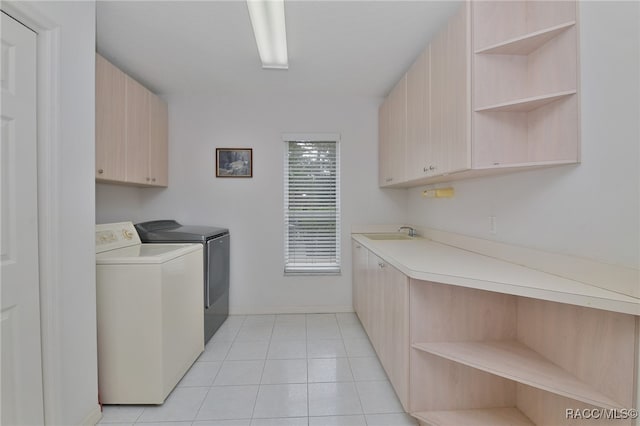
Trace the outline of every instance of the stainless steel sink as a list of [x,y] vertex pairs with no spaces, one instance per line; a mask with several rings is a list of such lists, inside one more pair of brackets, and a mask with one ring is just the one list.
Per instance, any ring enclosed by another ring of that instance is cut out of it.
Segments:
[[411,237],[406,234],[402,233],[367,233],[362,235],[372,240],[411,240],[415,237]]

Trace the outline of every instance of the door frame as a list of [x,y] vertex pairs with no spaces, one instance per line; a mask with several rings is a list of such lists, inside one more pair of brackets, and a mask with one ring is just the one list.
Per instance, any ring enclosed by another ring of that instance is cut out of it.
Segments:
[[60,309],[60,257],[57,243],[59,235],[59,215],[58,202],[60,189],[59,182],[60,163],[57,156],[60,151],[59,117],[60,111],[60,59],[60,26],[28,2],[4,0],[1,4],[2,10],[37,33],[37,162],[38,178],[37,182],[38,222],[38,235],[40,310],[44,414],[45,424],[58,424],[61,418],[60,414],[61,366],[62,355]]

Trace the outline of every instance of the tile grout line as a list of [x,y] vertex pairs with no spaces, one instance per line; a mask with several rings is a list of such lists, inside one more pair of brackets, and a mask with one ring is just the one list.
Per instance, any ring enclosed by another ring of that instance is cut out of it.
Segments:
[[259,397],[265,370],[267,357],[268,357],[269,350],[271,346],[271,342],[273,335],[275,324],[278,315],[274,315],[274,318],[267,346],[267,349],[264,356],[263,364],[259,382],[257,386],[256,398],[255,398],[251,415],[250,425],[253,421],[255,413],[255,409],[257,405],[258,397]]
[[146,409],[146,407],[143,407],[142,411],[141,412],[136,418],[133,423],[134,426],[142,416],[144,413]]
[[[348,363],[351,373],[353,377],[353,382],[360,407],[366,426],[368,424],[362,401],[359,390],[357,384],[356,378],[351,364],[351,360],[346,351],[346,345],[344,342],[344,335],[342,329],[339,322],[339,329],[342,337],[343,345],[345,348],[345,352],[347,356]],[[363,326],[359,323],[361,328]]]
[[[247,317],[245,316],[237,330],[232,341],[231,345],[229,345],[229,348],[222,361],[220,361],[220,366],[214,378],[211,383],[211,384],[208,388],[204,398],[198,408],[196,412],[195,417],[192,421],[192,425],[197,421],[200,412],[211,390],[214,386],[215,381],[222,368],[227,357],[236,339],[239,332]],[[211,340],[215,336],[215,332],[214,334],[207,344],[212,341]],[[224,323],[220,326],[224,325]]]

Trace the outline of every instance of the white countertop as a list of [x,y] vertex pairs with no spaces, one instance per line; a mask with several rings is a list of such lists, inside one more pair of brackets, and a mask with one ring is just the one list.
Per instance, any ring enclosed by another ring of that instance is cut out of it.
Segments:
[[485,255],[419,237],[409,240],[372,240],[361,234],[352,234],[352,238],[381,258],[411,278],[484,290],[576,305],[635,315],[640,315],[640,300],[635,298],[571,279],[565,278]]

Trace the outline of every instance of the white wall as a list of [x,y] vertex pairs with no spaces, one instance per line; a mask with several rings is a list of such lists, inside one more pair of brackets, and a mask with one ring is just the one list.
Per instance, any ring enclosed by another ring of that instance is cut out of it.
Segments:
[[[41,258],[41,294],[43,309],[42,327],[43,331],[45,402],[45,420],[47,424],[74,425],[99,420],[97,374],[95,264],[95,188],[94,183],[95,141],[95,1],[77,2],[36,2],[17,5],[48,29],[53,45],[59,48],[51,59],[58,72],[47,80],[53,87],[52,94],[39,85],[39,100],[52,96],[56,112],[51,118],[50,127],[56,135],[46,141],[47,146],[39,145],[39,179],[40,225],[47,223],[46,229],[40,228],[41,247],[47,258]],[[41,114],[38,121],[42,121],[47,114]]]
[[[582,124],[582,164],[455,183],[456,196],[452,199],[424,199],[420,197],[421,188],[410,190],[408,201],[408,222],[418,225],[557,252],[581,256],[619,265],[638,267],[640,252],[640,132],[639,127],[640,107],[639,68],[640,56],[640,2],[580,2]],[[497,218],[497,232],[496,236],[489,234],[489,215]]]
[[142,190],[137,187],[108,184],[96,184],[96,224],[120,221],[139,221],[144,220],[142,198],[142,191],[148,191],[149,189]]
[[[582,125],[582,164],[453,183],[457,196],[452,199],[422,199],[420,187],[409,191],[377,189],[377,99],[230,97],[170,98],[170,185],[168,189],[144,189],[107,185],[97,185],[97,222],[175,218],[186,223],[229,226],[232,233],[232,309],[236,312],[315,310],[350,306],[350,255],[348,236],[351,223],[409,223],[561,253],[577,255],[616,264],[637,267],[640,250],[640,194],[639,67],[639,6],[637,2],[580,2]],[[338,132],[342,134],[343,274],[340,278],[291,278],[282,276],[283,227],[282,222],[282,182],[283,148],[279,136],[284,132]],[[244,147],[254,147],[254,179],[215,179],[214,174],[214,147]],[[489,234],[489,216],[497,217],[497,235]]]
[[[142,189],[100,184],[97,189],[97,222],[174,218],[184,223],[224,226],[230,228],[232,236],[231,267],[231,308],[233,312],[279,312],[332,311],[338,309],[351,309],[351,253],[349,232],[353,223],[399,223],[405,220],[406,190],[384,191],[377,188],[377,109],[380,98],[324,98],[308,96],[297,98],[263,97],[177,97],[169,99],[170,117],[170,181],[169,189]],[[308,133],[312,132],[341,133],[342,269],[341,277],[283,277],[283,176],[284,144],[281,139],[281,133]],[[253,147],[254,170],[252,179],[231,179],[215,178],[215,147]]]

